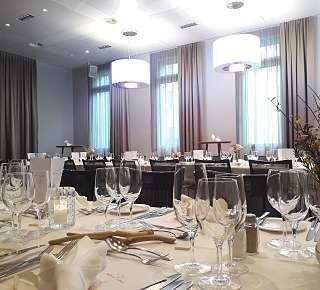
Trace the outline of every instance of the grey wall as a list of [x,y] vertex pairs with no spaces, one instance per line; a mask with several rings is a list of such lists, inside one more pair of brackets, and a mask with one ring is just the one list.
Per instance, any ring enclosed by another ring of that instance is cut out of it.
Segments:
[[66,138],[73,143],[73,100],[72,77],[72,70],[63,68],[39,62],[37,63],[38,85],[38,123],[39,121],[38,132],[39,152],[53,153],[57,151],[56,145],[61,145]]

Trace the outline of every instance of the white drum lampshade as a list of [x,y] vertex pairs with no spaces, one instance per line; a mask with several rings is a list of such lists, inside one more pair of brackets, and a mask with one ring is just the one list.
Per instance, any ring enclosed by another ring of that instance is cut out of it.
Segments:
[[150,83],[150,74],[149,63],[143,60],[135,59],[122,59],[111,62],[112,79],[112,83],[115,87],[126,88],[142,88],[147,87]]
[[250,34],[236,34],[217,39],[213,43],[213,62],[215,70],[221,72],[234,72],[243,71],[251,69],[259,68],[261,63],[260,40],[258,36]]

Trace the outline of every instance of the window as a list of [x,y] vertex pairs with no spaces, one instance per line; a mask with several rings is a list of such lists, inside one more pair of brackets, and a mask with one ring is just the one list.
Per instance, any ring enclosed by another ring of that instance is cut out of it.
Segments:
[[90,109],[90,146],[101,152],[104,150],[109,151],[110,137],[110,88],[111,90],[110,81],[110,72],[107,68],[103,67],[99,68],[98,73],[96,78],[90,80],[90,99],[89,103]]
[[239,78],[238,87],[238,135],[239,143],[248,149],[254,145],[256,150],[262,151],[274,148],[281,147],[282,141],[282,128],[281,117],[274,106],[269,100],[275,98],[275,101],[280,101],[281,90],[280,89],[280,50],[278,30],[273,31],[261,36],[261,68],[240,74]]
[[153,110],[154,114],[154,130],[153,134],[155,134],[154,149],[155,150],[160,153],[168,153],[176,151],[179,151],[179,105],[178,82],[178,68],[177,59],[175,54],[175,50],[171,50],[151,55],[153,59],[151,62],[152,67],[151,70],[155,75],[151,77],[154,81],[151,84],[152,96],[155,100],[153,101],[154,106]]

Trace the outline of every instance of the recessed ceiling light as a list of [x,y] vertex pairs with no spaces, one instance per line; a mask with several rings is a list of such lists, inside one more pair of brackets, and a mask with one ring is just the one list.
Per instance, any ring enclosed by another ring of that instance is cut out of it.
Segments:
[[118,21],[114,18],[107,18],[105,21],[109,24],[116,24],[117,22]]
[[5,24],[6,27],[10,27],[11,25],[8,23]]
[[43,8],[42,11],[46,13],[47,12],[49,11],[45,8]]
[[244,0],[228,0],[226,5],[227,7],[228,8],[234,10],[236,10],[242,8],[244,5]]
[[88,54],[90,53],[90,50],[85,50],[85,53]]

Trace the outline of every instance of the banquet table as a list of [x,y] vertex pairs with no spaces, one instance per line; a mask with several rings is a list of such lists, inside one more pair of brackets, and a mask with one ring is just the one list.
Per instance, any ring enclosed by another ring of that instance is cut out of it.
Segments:
[[[315,257],[304,261],[291,261],[281,256],[274,250],[269,249],[264,243],[277,235],[266,232],[260,231],[260,240],[259,253],[254,255],[249,255],[241,262],[249,266],[249,272],[239,277],[243,289],[276,290],[315,290],[320,288],[320,266]],[[188,241],[178,240],[173,245],[160,242],[148,242],[140,243],[146,248],[159,250],[164,253],[169,253],[174,259],[171,261],[158,261],[151,265],[145,265],[133,257],[111,253],[105,256],[107,265],[105,269],[98,277],[99,282],[95,290],[109,289],[116,290],[136,290],[141,288],[174,273],[174,264],[184,261],[188,261],[190,257],[189,251],[176,249],[176,246],[188,247]],[[196,238],[195,251],[197,261],[212,264],[216,261],[214,243],[206,236],[200,232]],[[79,213],[76,216],[76,223],[72,230],[77,232],[93,230],[94,225],[104,222],[104,218],[103,214],[83,215]],[[180,225],[176,219],[173,212],[164,216],[146,220],[149,222],[170,226],[176,226]],[[63,230],[53,231],[41,238],[41,243],[46,243],[48,240],[64,236],[68,230]],[[6,290],[12,289],[13,279],[0,282],[0,290]],[[303,245],[314,246],[315,242],[305,242],[306,231],[298,234],[298,239]],[[27,279],[38,273],[38,269],[34,269],[18,275]],[[27,225],[35,222],[33,218],[29,217],[23,217],[24,225]],[[35,240],[23,243],[23,247],[36,244]],[[198,289],[197,282],[198,277],[193,277],[194,285],[192,289]],[[227,254],[226,249],[224,249],[224,257],[226,260]]]

